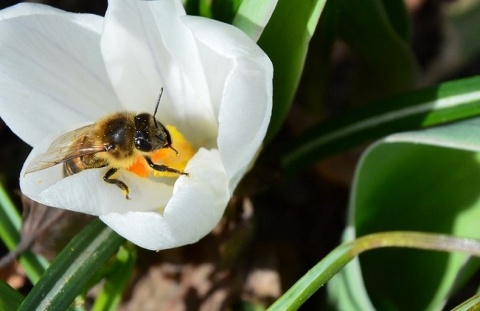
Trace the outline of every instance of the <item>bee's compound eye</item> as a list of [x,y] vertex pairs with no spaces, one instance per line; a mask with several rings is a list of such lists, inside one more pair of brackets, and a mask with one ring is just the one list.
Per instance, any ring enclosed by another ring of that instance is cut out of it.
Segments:
[[152,145],[141,131],[137,131],[135,135],[134,143],[136,148],[141,151],[148,152],[152,151]]

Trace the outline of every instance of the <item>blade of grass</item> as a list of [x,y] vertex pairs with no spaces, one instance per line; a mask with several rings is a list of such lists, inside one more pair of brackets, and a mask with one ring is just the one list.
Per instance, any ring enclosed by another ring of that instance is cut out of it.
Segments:
[[103,289],[97,297],[92,310],[95,311],[114,311],[118,309],[118,306],[121,301],[122,295],[133,271],[137,256],[135,246],[128,244],[124,247],[120,247],[116,257],[116,261],[109,274]]
[[454,252],[452,251],[465,252],[480,257],[480,241],[474,239],[462,238],[445,235],[414,232],[386,232],[367,235],[359,238],[351,242],[338,246],[316,265],[310,270],[273,304],[267,310],[274,311],[296,310],[314,293],[336,274],[350,261],[358,255],[366,251],[378,248],[387,247],[402,247],[429,250]]
[[283,124],[292,103],[303,69],[310,40],[316,27],[318,20],[325,5],[326,0],[304,1],[280,0],[277,5],[267,25],[261,35],[258,41],[259,46],[263,49],[270,58],[274,66],[273,91],[273,107],[272,116],[265,140],[268,143],[275,135]]
[[213,0],[211,9],[212,13],[212,18],[221,21],[225,23],[232,24],[235,16],[241,4],[242,0]]
[[[21,217],[1,183],[0,184],[0,237],[10,251],[12,251],[16,248],[20,241]],[[20,257],[20,263],[30,281],[34,284],[38,281],[48,266],[48,262],[44,259],[29,252],[25,252]]]
[[18,310],[65,310],[72,302],[78,294],[84,290],[89,281],[108,259],[117,251],[119,246],[123,243],[124,239],[108,227],[97,218],[83,230],[66,246],[47,270],[43,276],[33,288]]
[[271,16],[277,4],[278,0],[259,1],[253,0],[243,0],[233,20],[233,25],[241,29],[255,41],[257,41],[261,35]]
[[13,203],[6,192],[2,184],[0,182],[0,207],[1,205],[0,214],[0,237],[3,241],[9,250],[14,249],[19,242],[20,238],[21,218]]
[[8,311],[11,310],[17,310],[24,298],[21,294],[14,289],[8,284],[4,281],[0,279],[0,310]]
[[477,294],[467,300],[461,304],[455,307],[452,311],[472,311],[479,310],[480,308],[480,294]]
[[392,133],[443,124],[480,115],[480,77],[472,77],[443,83],[437,86],[412,92],[386,100],[377,102],[367,107],[349,112],[344,115],[321,124],[300,135],[292,144],[286,147],[281,159],[283,166],[288,173],[293,173],[312,164],[322,158],[347,150],[356,146],[387,135]]
[[199,0],[199,15],[204,17],[211,18],[213,17],[212,8],[212,1],[210,0]]

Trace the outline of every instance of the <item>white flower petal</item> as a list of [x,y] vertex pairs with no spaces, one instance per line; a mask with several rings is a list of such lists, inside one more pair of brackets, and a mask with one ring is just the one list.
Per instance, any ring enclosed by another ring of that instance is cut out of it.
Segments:
[[161,47],[159,43],[155,25],[148,14],[142,14],[141,10],[140,1],[125,1],[118,0],[109,2],[109,6],[105,16],[104,28],[101,40],[101,49],[111,82],[123,106],[130,108],[136,107],[149,113],[153,108],[162,85],[160,78],[160,71],[154,55]]
[[[209,82],[214,86],[223,82],[225,85],[222,94],[216,94],[212,96],[214,102],[221,103],[219,114],[218,148],[230,181],[231,192],[233,191],[238,182],[246,171],[250,163],[257,153],[265,135],[270,120],[272,105],[272,84],[273,70],[271,62],[265,54],[247,35],[230,25],[224,24],[212,24],[203,19],[194,17],[184,17],[185,23],[192,31],[197,40],[204,45],[202,61],[207,61],[220,58],[231,59],[231,65],[225,60],[216,70],[211,66],[213,73],[209,78]],[[215,58],[213,54],[219,55]]]
[[[120,234],[139,246],[153,250],[169,248],[195,242],[212,230],[221,218],[233,190],[253,160],[260,147],[270,119],[272,88],[272,66],[265,54],[241,31],[229,25],[199,17],[187,17],[179,0],[146,1],[111,0],[102,29],[102,18],[62,12],[42,6],[26,5],[0,13],[0,114],[18,135],[35,146],[23,169],[20,184],[24,193],[40,203],[96,215]],[[131,200],[126,200],[120,188],[102,181],[108,168],[90,169],[64,178],[62,164],[24,175],[29,160],[46,151],[60,130],[79,122],[94,122],[97,118],[122,108],[138,112],[153,112],[161,86],[165,89],[157,117],[165,124],[175,125],[198,150],[185,169],[190,175],[172,179],[142,178],[122,169],[117,176],[129,186]],[[47,133],[55,135],[40,141]]]
[[55,15],[62,15],[68,19],[72,22],[77,24],[96,33],[100,33],[102,29],[103,25],[103,19],[97,15],[89,14],[73,14],[50,6],[41,4],[33,3],[19,3],[19,4],[0,10],[0,21],[5,19],[9,19],[22,16],[42,15],[46,15],[50,14]]
[[21,3],[16,5],[0,10],[0,20],[13,18],[21,16],[29,15],[42,14],[42,15],[47,14],[66,14],[66,12],[46,5],[29,3]]
[[119,179],[125,182],[130,190],[130,200],[126,199],[123,193],[117,186],[109,184],[103,181],[103,176],[109,168],[97,169],[90,169],[74,175],[63,178],[52,184],[49,177],[53,174],[58,176],[62,171],[62,166],[60,166],[42,171],[28,174],[22,179],[21,186],[23,193],[36,201],[49,206],[62,208],[93,215],[102,215],[110,213],[124,213],[128,211],[150,211],[160,209],[164,207],[172,195],[173,187],[166,184],[139,177],[129,172],[123,170],[119,175]]
[[173,0],[151,1],[137,1],[118,0],[110,2],[105,19],[105,26],[102,38],[102,51],[111,80],[122,103],[127,108],[152,112],[162,86],[164,93],[159,110],[159,119],[164,123],[175,125],[191,141],[207,141],[216,135],[217,124],[216,115],[212,108],[205,77],[196,47],[196,43],[191,34],[180,19],[185,13],[179,1]]
[[108,168],[90,169],[64,178],[63,168],[61,164],[36,172],[24,175],[26,167],[34,157],[45,152],[48,148],[53,138],[49,137],[36,145],[27,159],[21,172],[20,185],[23,193],[34,200],[43,204],[54,207],[58,207],[94,215],[101,215],[114,212],[139,211],[150,211],[165,207],[173,192],[173,187],[167,184],[154,181],[145,178],[141,178],[127,171],[120,171],[118,178],[126,183],[130,191],[130,200],[126,199],[122,191],[117,186],[106,183],[103,179],[103,175],[107,172]]
[[[64,13],[54,14],[61,11],[47,9],[43,6],[23,5],[10,8],[0,23],[0,115],[16,134],[28,143],[32,145],[48,134],[68,125],[93,119],[118,109],[118,102],[112,90],[104,67],[99,48],[100,32],[102,25],[102,18],[97,16]],[[34,11],[35,15],[26,15],[28,7]],[[43,10],[47,14],[40,14]]]
[[105,223],[118,233],[139,246],[153,250],[166,249],[196,242],[211,231],[220,220],[230,196],[227,186],[227,180],[217,150],[208,151],[202,148],[189,163],[186,170],[190,173],[190,177],[186,177],[178,180],[175,185],[174,193],[163,214],[152,212],[141,212],[115,213],[104,215],[100,217]]
[[[270,121],[272,105],[272,73],[268,71],[269,59],[263,63],[245,59],[237,62],[238,66],[234,70],[226,83],[226,88],[219,118],[220,125],[218,139],[218,144],[221,157],[229,178],[232,192],[256,156],[263,141]],[[259,70],[260,65],[266,65],[265,70]]]

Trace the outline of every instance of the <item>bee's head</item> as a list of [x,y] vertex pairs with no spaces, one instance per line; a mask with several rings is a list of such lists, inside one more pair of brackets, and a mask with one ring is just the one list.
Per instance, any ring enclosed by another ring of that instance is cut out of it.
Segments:
[[172,142],[170,133],[164,125],[158,121],[156,119],[154,116],[148,113],[142,113],[135,116],[135,126],[134,143],[136,148],[141,151],[146,152],[151,152],[159,149],[166,148],[170,148],[178,153],[172,146]]

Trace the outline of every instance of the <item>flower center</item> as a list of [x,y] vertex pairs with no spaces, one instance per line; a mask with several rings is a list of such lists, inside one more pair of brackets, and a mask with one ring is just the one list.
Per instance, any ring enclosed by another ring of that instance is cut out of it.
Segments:
[[[195,152],[194,148],[174,126],[168,125],[166,127],[170,134],[172,141],[172,146],[178,151],[178,155],[170,148],[166,148],[160,149],[150,154],[149,155],[154,163],[168,166],[169,167],[183,172],[188,162],[193,156]],[[179,177],[178,173],[165,172],[154,170],[148,165],[143,156],[139,155],[136,160],[127,170],[128,170],[141,177],[149,177],[151,172],[156,177]]]

